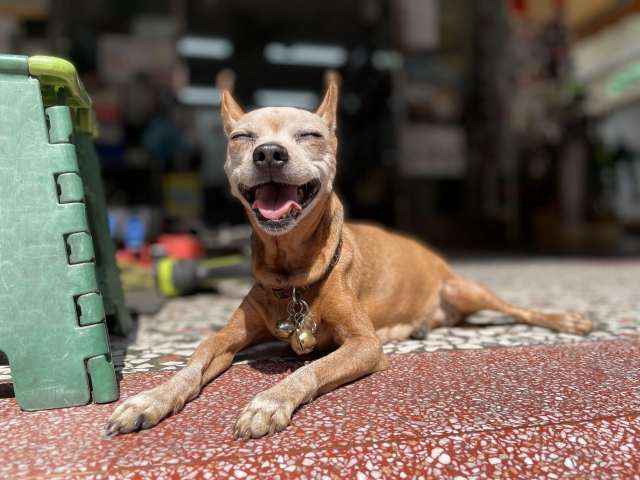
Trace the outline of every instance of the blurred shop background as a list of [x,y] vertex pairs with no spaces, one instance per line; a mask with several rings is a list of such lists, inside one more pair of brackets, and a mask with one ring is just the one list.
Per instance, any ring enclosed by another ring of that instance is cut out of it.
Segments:
[[246,256],[250,230],[241,204],[231,198],[223,170],[226,145],[219,112],[220,90],[229,88],[245,110],[271,105],[287,105],[313,110],[322,98],[329,75],[340,81],[338,189],[350,218],[372,220],[418,236],[448,254],[636,255],[640,253],[640,0],[0,0],[0,53],[57,55],[73,62],[91,96],[102,129],[95,143],[101,160],[113,235],[120,247],[119,261],[150,266],[156,258],[213,258],[212,268],[230,268]]

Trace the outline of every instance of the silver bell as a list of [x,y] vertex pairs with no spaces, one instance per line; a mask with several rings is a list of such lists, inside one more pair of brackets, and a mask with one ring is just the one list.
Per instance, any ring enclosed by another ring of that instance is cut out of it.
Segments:
[[294,323],[288,319],[282,319],[277,322],[275,326],[275,334],[278,338],[283,339],[289,339],[293,334],[295,330]]

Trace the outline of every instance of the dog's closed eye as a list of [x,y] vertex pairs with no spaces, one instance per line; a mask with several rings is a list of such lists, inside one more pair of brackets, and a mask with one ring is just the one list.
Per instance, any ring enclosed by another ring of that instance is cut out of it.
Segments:
[[305,132],[300,132],[297,136],[298,140],[312,139],[317,138],[323,138],[321,134],[317,132],[313,131],[303,131]]
[[248,132],[241,132],[231,136],[231,140],[253,140],[254,136],[252,133]]

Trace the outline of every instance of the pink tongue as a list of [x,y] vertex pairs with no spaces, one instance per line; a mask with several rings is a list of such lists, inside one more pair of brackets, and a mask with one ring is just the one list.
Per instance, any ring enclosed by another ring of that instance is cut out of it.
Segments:
[[297,202],[297,195],[298,187],[294,185],[287,185],[283,184],[269,183],[260,187],[259,196],[254,202],[252,206],[253,210],[257,208],[264,217],[270,220],[276,220],[281,218],[288,213],[291,207],[295,210],[301,210],[302,208]]

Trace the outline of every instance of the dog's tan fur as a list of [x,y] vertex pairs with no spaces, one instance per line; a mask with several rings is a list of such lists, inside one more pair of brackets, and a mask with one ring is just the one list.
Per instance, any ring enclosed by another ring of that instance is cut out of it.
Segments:
[[[321,278],[330,263],[342,234],[343,241],[342,254],[336,267],[327,278],[303,294],[318,325],[316,350],[333,352],[297,370],[280,383],[256,396],[239,415],[234,431],[235,438],[256,438],[286,428],[296,407],[347,382],[386,368],[388,364],[381,345],[392,339],[404,339],[416,332],[443,325],[453,325],[465,316],[486,308],[511,315],[519,322],[546,327],[568,333],[587,334],[592,322],[575,313],[551,315],[509,305],[482,285],[457,277],[445,262],[418,242],[371,226],[343,222],[342,206],[332,189],[335,176],[337,140],[335,135],[337,87],[333,84],[316,114],[290,108],[267,108],[244,114],[228,93],[223,94],[222,109],[225,130],[230,139],[226,168],[234,194],[244,203],[253,226],[253,268],[257,282],[224,328],[199,346],[185,368],[164,384],[127,400],[114,411],[106,426],[107,436],[154,426],[167,416],[180,411],[186,403],[196,397],[205,385],[230,366],[236,353],[250,346],[273,339],[275,322],[285,317],[288,300],[276,299],[271,289],[306,285]],[[253,186],[270,180],[299,185],[316,178],[321,181],[321,190],[311,205],[302,211],[291,228],[275,232],[263,227],[237,187],[240,183]],[[288,149],[290,159],[281,171],[270,172],[271,179],[261,178],[252,161],[253,147],[265,143],[276,143]],[[322,137],[300,138],[300,132],[310,128]]]

